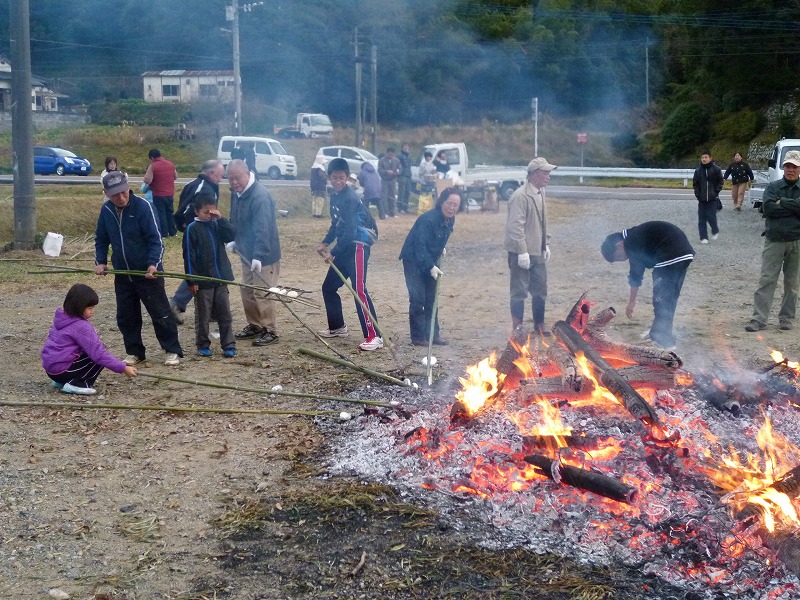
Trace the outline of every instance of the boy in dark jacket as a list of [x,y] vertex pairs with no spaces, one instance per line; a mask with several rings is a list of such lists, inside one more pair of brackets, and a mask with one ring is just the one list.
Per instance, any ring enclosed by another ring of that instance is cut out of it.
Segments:
[[[350,280],[358,298],[355,303],[365,341],[359,345],[359,349],[370,352],[384,347],[380,332],[372,319],[376,312],[366,287],[367,267],[372,243],[377,239],[377,227],[368,209],[358,198],[355,193],[347,184],[349,173],[348,163],[343,158],[335,158],[328,164],[328,173],[333,191],[330,198],[331,216],[331,226],[317,251],[327,263],[332,263],[344,276]],[[343,317],[341,299],[337,291],[345,284],[334,269],[330,267],[322,286],[322,292],[327,314],[328,328],[318,332],[321,337],[345,337],[349,333]],[[328,246],[335,241],[334,248]],[[364,310],[364,305],[368,307],[369,312]]]
[[717,240],[719,232],[717,220],[717,211],[722,208],[719,196],[724,184],[723,172],[714,162],[710,152],[706,151],[700,157],[701,163],[695,171],[693,178],[693,186],[695,195],[698,202],[698,227],[701,244],[709,244],[707,226],[711,226],[711,240]]
[[209,324],[212,315],[218,321],[223,357],[236,357],[235,337],[232,328],[232,317],[230,308],[228,288],[227,284],[191,279],[193,275],[233,281],[232,267],[227,256],[225,244],[234,240],[235,236],[234,228],[227,219],[223,218],[216,205],[216,197],[211,193],[200,192],[196,197],[194,203],[195,220],[188,224],[183,240],[183,251],[185,271],[189,278],[187,282],[195,300],[195,330],[198,355],[207,357],[213,355],[210,347]]

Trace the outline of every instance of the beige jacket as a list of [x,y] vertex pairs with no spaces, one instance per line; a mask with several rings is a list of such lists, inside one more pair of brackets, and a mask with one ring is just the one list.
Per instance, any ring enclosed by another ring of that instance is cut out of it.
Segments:
[[518,254],[528,253],[532,259],[542,256],[550,237],[547,231],[547,215],[544,189],[539,189],[528,182],[514,192],[508,203],[508,213],[504,246],[507,251]]

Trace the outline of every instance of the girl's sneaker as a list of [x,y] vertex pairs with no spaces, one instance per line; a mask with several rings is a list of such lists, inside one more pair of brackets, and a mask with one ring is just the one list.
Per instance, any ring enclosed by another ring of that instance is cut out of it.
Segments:
[[367,351],[372,351],[382,349],[384,345],[382,338],[378,336],[373,337],[368,339],[358,346],[360,350]]
[[237,356],[237,352],[236,349],[232,348],[228,348],[223,351],[223,356],[226,358],[232,358]]
[[213,354],[210,348],[200,348],[202,349],[198,349],[197,354],[202,357],[211,357]]
[[83,387],[75,386],[69,383],[65,383],[61,389],[61,392],[70,394],[87,395],[94,395],[98,392],[93,388],[87,387]]
[[65,384],[61,383],[51,380],[50,385],[55,388],[60,390],[64,385]]

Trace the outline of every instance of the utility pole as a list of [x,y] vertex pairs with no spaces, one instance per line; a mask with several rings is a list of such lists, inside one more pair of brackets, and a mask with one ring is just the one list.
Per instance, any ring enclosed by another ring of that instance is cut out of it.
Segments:
[[377,121],[377,46],[372,43],[371,50],[371,116],[372,120],[371,143],[371,151],[373,154],[377,154],[376,149]]
[[354,146],[361,147],[362,131],[362,115],[361,111],[362,81],[362,63],[359,54],[359,47],[358,28],[356,27],[354,33],[354,50],[355,72],[356,109],[355,118],[355,141]]
[[532,114],[532,118],[534,126],[534,157],[538,157],[538,97],[534,97],[531,102]]
[[231,9],[232,31],[233,59],[235,104],[234,125],[235,135],[241,135],[243,131],[242,124],[241,85],[240,58],[239,18],[239,11],[238,0],[232,0]]
[[650,104],[649,85],[649,46],[650,44],[649,37],[646,38],[645,55],[645,83],[646,101],[646,105],[648,108]]
[[33,249],[35,241],[36,220],[33,160],[32,114],[31,103],[31,67],[30,44],[29,0],[9,0],[10,12],[10,43],[12,70],[11,90],[12,94],[12,140],[13,162],[14,204],[14,249]]

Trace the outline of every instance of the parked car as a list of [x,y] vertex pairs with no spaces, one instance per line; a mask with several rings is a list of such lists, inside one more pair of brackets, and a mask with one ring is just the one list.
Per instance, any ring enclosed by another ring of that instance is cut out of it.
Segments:
[[34,146],[34,174],[56,174],[60,176],[68,174],[74,174],[86,176],[90,174],[92,166],[89,160],[78,156],[70,151],[59,147],[41,146]]
[[378,157],[366,150],[360,148],[347,146],[331,146],[320,148],[317,153],[315,161],[320,161],[327,165],[330,160],[337,157],[344,158],[347,162],[351,172],[358,173],[363,162],[368,162],[372,164],[377,171],[378,165]]
[[289,154],[277,139],[251,136],[223,136],[219,143],[217,157],[223,164],[226,170],[231,158],[231,152],[235,147],[244,148],[248,145],[252,146],[255,153],[257,175],[265,175],[270,179],[276,180],[281,178],[292,179],[296,178],[297,170],[295,157]]

